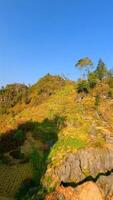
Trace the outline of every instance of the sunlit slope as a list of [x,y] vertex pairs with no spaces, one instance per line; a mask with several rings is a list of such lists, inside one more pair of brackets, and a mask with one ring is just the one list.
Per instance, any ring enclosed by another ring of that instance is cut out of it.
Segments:
[[[52,89],[48,90],[41,90],[41,95],[39,92],[37,95],[37,85],[31,88],[29,92],[31,101],[27,104],[21,103],[17,103],[14,107],[10,108],[10,112],[0,115],[0,134],[3,135],[7,133],[11,130],[16,129],[22,124],[25,124],[30,121],[32,123],[36,122],[35,130],[30,130],[36,134],[42,136],[45,134],[47,135],[43,137],[46,142],[50,142],[53,137],[53,133],[57,134],[54,146],[52,147],[48,156],[48,169],[51,173],[49,174],[52,175],[52,170],[56,167],[61,164],[62,160],[66,157],[67,153],[73,153],[77,152],[80,148],[99,147],[103,147],[107,146],[105,138],[107,134],[109,139],[113,133],[113,99],[111,93],[112,88],[109,84],[108,79],[100,80],[94,88],[92,88],[87,92],[78,92],[78,82],[74,82],[67,80],[63,80],[63,86],[62,84],[53,91],[54,82],[52,78],[52,83],[50,80],[50,85],[53,84]],[[7,170],[6,172],[2,173],[7,175],[7,177],[10,176],[11,172]],[[49,88],[48,83],[46,88],[46,84],[44,84],[44,88],[48,89]],[[49,183],[49,175],[45,181]],[[19,182],[17,179],[18,187],[22,180]],[[59,85],[55,82],[55,87]],[[38,101],[40,97],[41,101]],[[17,170],[15,174],[18,174]],[[54,121],[54,126],[53,124],[52,121]],[[16,190],[15,188],[12,193]],[[49,137],[46,136],[49,135]],[[1,186],[4,187],[4,185]]]

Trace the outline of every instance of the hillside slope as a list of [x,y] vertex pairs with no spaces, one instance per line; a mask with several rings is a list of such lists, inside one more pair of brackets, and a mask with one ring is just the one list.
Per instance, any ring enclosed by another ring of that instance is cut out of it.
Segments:
[[[107,77],[101,80],[98,80],[94,87],[83,88],[83,83],[88,84],[90,83],[86,80],[82,83],[82,88],[80,81],[76,82],[65,80],[58,76],[47,75],[34,85],[30,87],[22,86],[21,93],[19,89],[16,93],[10,92],[7,87],[0,94],[0,99],[5,99],[9,102],[14,100],[13,104],[8,103],[8,108],[5,102],[5,110],[0,115],[0,133],[1,137],[0,142],[0,150],[1,168],[5,165],[16,165],[22,162],[28,163],[32,161],[33,167],[34,167],[33,161],[29,156],[35,149],[40,153],[41,157],[47,155],[40,168],[44,165],[45,169],[37,175],[37,179],[39,179],[42,186],[49,192],[61,184],[80,184],[78,183],[84,180],[91,176],[93,181],[100,173],[105,174],[109,172],[112,172],[113,168],[112,162],[108,162],[112,159],[113,143],[113,99],[112,95],[113,85],[113,77]],[[0,107],[3,108],[3,100],[0,100]],[[35,158],[35,163],[39,161],[40,157]],[[20,155],[16,155],[18,151]],[[38,166],[34,166],[39,170]],[[13,96],[8,98],[11,94]],[[27,97],[27,102],[25,98],[25,97]],[[96,155],[98,156],[96,161]],[[12,194],[13,197],[16,194]],[[8,109],[7,113],[6,107]]]

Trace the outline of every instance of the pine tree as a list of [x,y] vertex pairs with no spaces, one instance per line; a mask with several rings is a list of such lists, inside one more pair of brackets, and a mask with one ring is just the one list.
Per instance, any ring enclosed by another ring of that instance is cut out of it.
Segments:
[[105,64],[102,59],[99,59],[96,71],[96,73],[99,79],[102,80],[107,74],[107,69]]

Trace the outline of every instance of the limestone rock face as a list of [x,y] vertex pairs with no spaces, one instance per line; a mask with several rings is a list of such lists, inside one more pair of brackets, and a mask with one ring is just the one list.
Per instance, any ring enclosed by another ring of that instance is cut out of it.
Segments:
[[91,182],[86,182],[88,183],[85,183],[80,186],[79,186],[75,189],[74,189],[70,187],[65,188],[63,187],[58,187],[55,192],[54,192],[51,194],[47,196],[45,200],[103,200],[103,198],[102,194],[96,184]]
[[[108,172],[108,171],[112,171],[113,167],[113,148],[110,147],[112,146],[109,146],[105,147],[96,147],[84,148],[79,150],[75,153],[68,153],[66,157],[59,166],[55,167],[52,168],[52,165],[48,166],[48,168],[45,174],[46,179],[43,179],[43,186],[48,189],[48,187],[53,187],[53,188],[57,186],[62,182],[67,184],[68,183],[79,183],[84,180],[88,177],[92,177],[95,181],[99,174],[103,173],[104,174]],[[51,183],[50,181],[48,185],[48,181],[47,177],[51,177]]]
[[94,178],[100,173],[106,173],[107,171],[111,171],[113,168],[113,149],[107,148],[89,148],[85,149],[82,149],[77,152],[78,153],[72,154],[68,154],[66,159],[63,161],[62,165],[58,167],[55,171],[56,175],[60,178],[61,182],[67,183],[74,182],[79,182],[83,180],[87,177],[90,176]]

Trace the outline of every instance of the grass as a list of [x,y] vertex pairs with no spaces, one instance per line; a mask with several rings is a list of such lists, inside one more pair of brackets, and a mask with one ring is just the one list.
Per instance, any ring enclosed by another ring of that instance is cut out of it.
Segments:
[[67,137],[65,138],[60,140],[60,138],[58,141],[53,147],[49,155],[48,160],[51,161],[53,166],[60,165],[60,164],[65,156],[68,154],[66,153],[72,152],[76,152],[78,149],[83,148],[87,145],[87,141],[83,140],[79,138],[75,138]]
[[58,140],[58,141],[54,146],[52,150],[54,151],[58,151],[56,150],[60,149],[61,146],[65,151],[67,148],[72,148],[70,147],[77,149],[79,149],[85,147],[87,143],[85,141],[78,138],[74,139],[76,138],[64,138],[66,139]]

